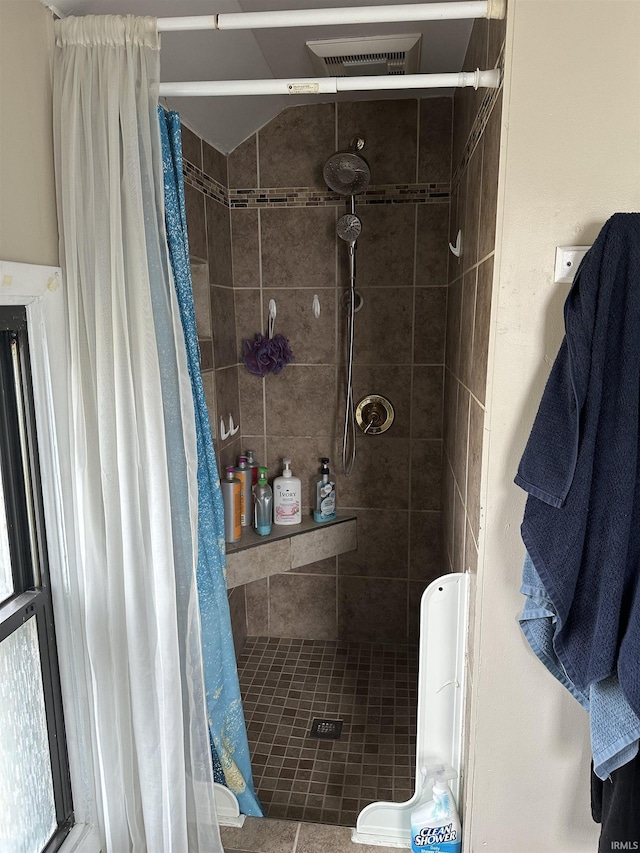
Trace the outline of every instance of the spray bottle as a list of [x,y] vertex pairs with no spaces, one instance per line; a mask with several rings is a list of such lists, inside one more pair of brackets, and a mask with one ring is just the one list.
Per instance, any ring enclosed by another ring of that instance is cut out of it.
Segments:
[[267,535],[271,532],[273,497],[273,492],[267,481],[267,468],[260,466],[258,469],[258,481],[253,487],[253,525],[256,532],[260,535]]
[[452,794],[447,782],[457,776],[456,772],[450,765],[440,764],[422,768],[424,790],[429,780],[432,784],[432,800],[422,804],[411,813],[411,850],[415,853],[461,853],[461,826]]

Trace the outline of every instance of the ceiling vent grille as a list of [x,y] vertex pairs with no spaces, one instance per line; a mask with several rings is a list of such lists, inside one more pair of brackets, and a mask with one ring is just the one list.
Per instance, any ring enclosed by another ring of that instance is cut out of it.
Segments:
[[379,75],[400,75],[417,73],[419,67],[421,34],[398,36],[380,36],[365,38],[336,39],[312,41],[307,42],[315,72],[321,76],[340,77]]

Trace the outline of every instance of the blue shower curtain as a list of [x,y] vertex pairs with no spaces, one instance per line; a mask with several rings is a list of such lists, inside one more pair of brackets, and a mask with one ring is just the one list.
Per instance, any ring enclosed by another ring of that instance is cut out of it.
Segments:
[[262,816],[262,810],[254,791],[245,723],[237,674],[226,583],[226,560],[222,496],[201,374],[191,278],[184,192],[180,120],[177,112],[168,112],[158,107],[162,142],[166,227],[169,252],[187,350],[187,357],[195,408],[198,461],[198,549],[197,580],[201,619],[203,655],[208,719],[211,740],[215,780],[224,784],[237,796],[241,812],[253,816]]

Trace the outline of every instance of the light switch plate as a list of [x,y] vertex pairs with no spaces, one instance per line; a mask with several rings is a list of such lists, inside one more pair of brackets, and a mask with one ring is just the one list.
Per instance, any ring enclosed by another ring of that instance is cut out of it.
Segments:
[[555,283],[572,283],[579,265],[586,253],[590,248],[590,246],[566,246],[562,247],[556,247],[555,266],[554,279]]

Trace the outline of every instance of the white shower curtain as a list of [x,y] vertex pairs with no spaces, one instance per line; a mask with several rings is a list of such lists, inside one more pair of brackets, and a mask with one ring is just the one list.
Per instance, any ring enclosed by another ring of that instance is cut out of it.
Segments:
[[90,673],[95,745],[96,785],[102,810],[106,853],[223,853],[214,808],[210,746],[205,709],[197,593],[195,584],[197,503],[195,424],[183,336],[168,262],[164,223],[162,161],[158,121],[159,43],[154,19],[107,17],[70,18],[57,22],[54,67],[54,132],[61,254],[69,311],[69,422],[61,428],[60,441],[68,445],[68,481],[63,484],[65,503],[75,518],[67,520],[69,545],[82,607],[81,623]]

